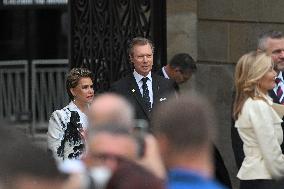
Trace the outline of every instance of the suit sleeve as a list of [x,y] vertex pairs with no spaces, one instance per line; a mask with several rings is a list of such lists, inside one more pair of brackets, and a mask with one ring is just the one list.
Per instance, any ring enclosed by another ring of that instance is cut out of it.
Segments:
[[[280,132],[274,124],[281,124],[276,122],[275,123],[273,112],[271,107],[265,102],[261,100],[256,100],[249,112],[249,116],[251,120],[256,136],[257,140],[259,144],[260,151],[264,159],[265,164],[272,177],[276,179],[284,175],[284,158],[281,150],[280,145],[277,139],[276,132]],[[279,125],[280,130],[282,131]]]
[[169,79],[168,78],[168,82],[167,80],[168,84],[167,95],[169,96],[173,95],[178,96],[179,92],[179,87],[173,80]]

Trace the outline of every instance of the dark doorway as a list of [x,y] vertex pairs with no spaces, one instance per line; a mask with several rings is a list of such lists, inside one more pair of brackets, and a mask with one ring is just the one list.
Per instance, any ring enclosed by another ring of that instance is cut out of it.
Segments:
[[0,60],[15,60],[22,59],[26,60],[41,59],[51,59],[68,58],[68,23],[67,25],[68,20],[67,5],[66,7],[54,8],[46,8],[42,7],[38,8],[32,7],[12,7],[0,9],[0,23],[1,27],[0,34]]

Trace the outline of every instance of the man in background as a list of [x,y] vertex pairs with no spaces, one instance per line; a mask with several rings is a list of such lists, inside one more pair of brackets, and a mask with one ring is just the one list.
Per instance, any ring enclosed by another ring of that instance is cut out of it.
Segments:
[[114,93],[104,93],[97,96],[96,97],[89,107],[88,116],[90,122],[90,126],[95,127],[97,126],[95,125],[100,125],[110,123],[114,123],[119,124],[131,129],[133,128],[135,124],[134,115],[134,110],[130,103],[123,97]]
[[192,57],[188,54],[184,53],[179,53],[175,55],[174,55],[170,62],[165,66],[160,69],[157,73],[159,75],[164,77],[168,79],[173,79],[171,80],[175,81],[175,89],[178,93],[179,89],[179,85],[188,81],[192,76],[192,74],[196,72],[197,68],[195,62]]
[[[178,53],[180,54],[176,54],[166,66],[162,67],[158,74],[168,79],[172,79],[175,83],[174,87],[175,87],[176,92],[179,93],[179,85],[187,81],[191,78],[193,73],[197,72],[197,68],[195,63],[193,59],[189,54],[183,53]],[[213,145],[214,159],[215,173],[215,177],[223,184],[229,187],[231,187],[231,182],[229,176],[229,175],[222,157],[219,151],[215,145]]]
[[151,112],[154,107],[159,104],[167,100],[167,95],[174,92],[173,82],[169,80],[155,74],[152,71],[154,52],[154,46],[152,42],[148,39],[140,37],[135,37],[131,42],[129,48],[129,55],[130,61],[134,68],[133,72],[120,80],[112,84],[110,90],[112,92],[118,93],[127,99],[133,106],[135,110],[136,119],[143,119],[150,122],[151,116]]
[[[88,115],[90,122],[90,130],[94,129],[96,130],[101,126],[109,124],[111,125],[115,125],[119,127],[125,127],[136,140],[136,153],[135,161],[142,165],[151,171],[157,176],[164,179],[165,174],[165,170],[161,160],[156,140],[152,135],[148,133],[148,123],[146,123],[142,120],[135,120],[134,117],[135,117],[133,108],[131,104],[122,96],[112,93],[103,93],[95,98],[90,106],[89,110]],[[106,150],[112,150],[106,144],[105,146]],[[118,144],[114,140],[113,144],[119,148]],[[123,145],[120,149],[128,150]],[[96,137],[93,136],[92,139],[96,141]],[[88,134],[91,136],[94,134]],[[109,140],[109,143],[113,142]]]
[[214,180],[214,170],[212,148],[213,147],[212,142],[214,135],[214,126],[215,120],[212,114],[211,107],[202,99],[195,96],[182,96],[178,99],[171,99],[165,104],[161,106],[154,112],[153,121],[153,130],[154,134],[157,138],[163,160],[167,168],[168,172],[167,188],[172,189],[176,189],[193,188],[197,189],[201,188],[214,189],[220,189],[225,188]]
[[2,187],[5,189],[47,189],[51,188],[56,189],[62,189],[65,185],[66,180],[67,176],[61,173],[57,168],[55,160],[43,149],[39,147],[34,145],[30,139],[22,133],[12,127],[7,127],[0,124],[0,147],[1,151],[0,160],[0,188]]

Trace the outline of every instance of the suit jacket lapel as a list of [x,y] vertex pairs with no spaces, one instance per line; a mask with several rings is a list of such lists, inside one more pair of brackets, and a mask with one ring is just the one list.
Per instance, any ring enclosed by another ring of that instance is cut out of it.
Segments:
[[152,76],[152,82],[153,98],[153,108],[155,104],[156,104],[159,99],[159,93],[160,87],[157,80],[158,79],[153,73]]
[[142,96],[139,89],[138,84],[137,84],[135,79],[133,75],[134,74],[131,74],[129,80],[128,79],[129,83],[129,93],[131,93],[135,98],[138,103],[142,108],[144,112],[147,116],[148,118],[150,117],[149,113],[146,109],[145,105],[143,101]]

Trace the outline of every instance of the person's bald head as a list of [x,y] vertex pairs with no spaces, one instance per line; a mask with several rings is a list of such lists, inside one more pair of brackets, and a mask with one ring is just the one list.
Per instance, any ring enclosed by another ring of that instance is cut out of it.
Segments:
[[92,126],[101,125],[101,124],[110,123],[119,123],[120,125],[124,125],[128,127],[132,127],[134,123],[134,112],[133,108],[127,100],[120,96],[112,93],[105,93],[96,97],[90,106],[88,115]]

